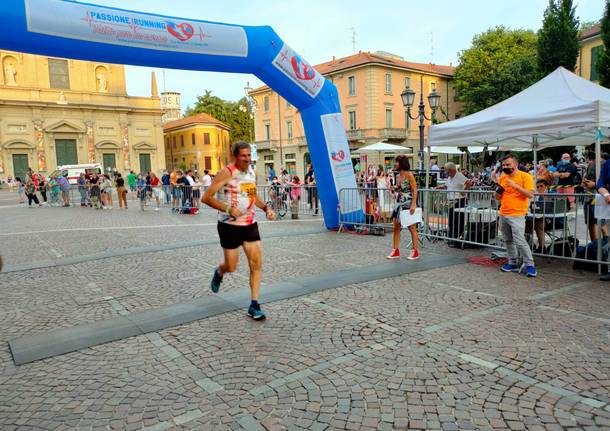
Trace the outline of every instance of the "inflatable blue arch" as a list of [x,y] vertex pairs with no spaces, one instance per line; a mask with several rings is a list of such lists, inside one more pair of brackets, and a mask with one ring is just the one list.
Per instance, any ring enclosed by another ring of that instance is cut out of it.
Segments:
[[[277,92],[300,111],[316,175],[326,228],[336,228],[339,224],[339,189],[354,188],[356,184],[336,87],[313,68],[289,46],[281,40],[271,27],[242,26],[151,14],[67,0],[0,0],[0,15],[7,26],[0,34],[0,49],[84,60],[166,68],[254,74]],[[360,200],[341,202],[341,214],[345,214],[353,221],[363,218]]]

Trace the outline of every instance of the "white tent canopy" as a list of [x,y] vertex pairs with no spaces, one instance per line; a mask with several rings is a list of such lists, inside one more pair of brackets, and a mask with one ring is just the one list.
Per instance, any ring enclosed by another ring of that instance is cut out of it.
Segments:
[[[507,150],[531,147],[535,137],[537,142],[536,149],[555,146],[570,145],[587,145],[595,141],[598,128],[610,128],[610,90],[581,78],[565,69],[560,67],[540,81],[508,99],[482,111],[453,121],[430,127],[428,145],[435,147],[480,146],[500,147]],[[603,130],[607,136],[609,130]]]
[[[436,147],[434,146],[429,148],[431,153],[444,154],[462,154],[463,152],[457,147]],[[468,149],[471,154],[484,152],[484,147],[469,147]],[[426,152],[428,149],[426,147]],[[489,149],[492,150],[492,148]]]
[[380,142],[373,144],[362,147],[357,150],[351,153],[374,152],[412,152],[411,148],[401,146],[387,143],[383,142]]

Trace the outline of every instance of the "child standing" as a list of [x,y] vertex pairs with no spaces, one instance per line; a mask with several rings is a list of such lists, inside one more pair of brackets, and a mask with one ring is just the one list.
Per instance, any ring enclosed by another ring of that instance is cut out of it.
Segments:
[[50,205],[53,206],[59,206],[60,204],[59,200],[60,188],[59,184],[57,180],[53,175],[50,179],[50,180],[48,185],[50,190]]

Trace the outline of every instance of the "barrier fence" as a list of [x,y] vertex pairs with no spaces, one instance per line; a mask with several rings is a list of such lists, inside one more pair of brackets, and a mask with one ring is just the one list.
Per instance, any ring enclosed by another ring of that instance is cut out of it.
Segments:
[[[585,194],[537,193],[531,201],[525,227],[526,237],[534,255],[551,258],[565,259],[576,262],[574,266],[581,269],[606,270],[600,266],[608,264],[608,243],[605,219],[598,223],[594,216],[594,195]],[[420,235],[429,240],[446,241],[449,245],[460,248],[475,247],[487,247],[501,250],[505,248],[499,225],[499,203],[495,198],[495,192],[489,188],[457,192],[433,189],[419,190],[417,206],[423,208],[423,221],[419,226]],[[359,188],[355,189],[342,189],[339,194],[339,211],[340,229],[355,229],[361,232],[381,234],[394,228],[391,219],[393,209],[397,206],[395,194],[388,189]],[[342,212],[343,205],[350,208],[359,203],[364,209],[364,219]]]
[[[84,206],[96,208],[125,206],[128,202],[138,205],[141,200],[146,207],[156,207],[159,199],[159,207],[171,207],[174,212],[193,213],[202,207],[207,207],[200,201],[207,188],[202,186],[186,186],[181,184],[177,186],[163,185],[156,187],[145,186],[141,188],[126,186],[121,190],[115,187],[80,187],[73,185],[66,191],[48,189],[44,190],[37,190],[36,197],[40,202],[45,202],[53,206],[61,206],[67,203],[73,206]],[[257,195],[269,206],[275,211],[278,219],[287,218],[296,218],[300,215],[306,215],[315,216],[322,213],[316,186],[296,185],[257,185]],[[125,194],[125,200],[118,199]]]

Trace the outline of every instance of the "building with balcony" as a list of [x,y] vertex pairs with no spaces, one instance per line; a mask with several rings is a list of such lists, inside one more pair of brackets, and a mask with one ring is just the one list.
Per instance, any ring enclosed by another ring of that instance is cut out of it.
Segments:
[[102,163],[106,171],[116,168],[119,172],[138,171],[158,171],[164,167],[165,160],[161,122],[162,113],[154,73],[151,79],[151,97],[133,97],[127,95],[124,65],[55,58],[9,51],[0,51],[0,178],[24,177],[29,168],[47,175],[61,165],[97,162]]
[[190,169],[201,172],[206,169],[215,174],[230,162],[230,139],[229,135],[230,129],[226,124],[207,114],[201,113],[163,124],[166,161],[167,169],[179,168],[183,170]]
[[[424,98],[433,90],[441,95],[440,108],[437,112],[437,119],[442,122],[459,116],[460,104],[455,101],[455,92],[453,80],[453,67],[404,61],[401,57],[382,52],[371,53],[361,52],[354,55],[329,61],[314,67],[337,86],[351,152],[365,145],[382,141],[406,146],[416,155],[419,144],[418,121],[407,120],[400,94],[406,87],[410,87],[419,95],[423,90]],[[281,166],[302,178],[310,159],[301,119],[297,109],[266,85],[249,92],[256,102],[255,120],[255,138],[258,153],[257,172],[259,182],[264,181],[266,169],[273,164],[277,173]],[[392,157],[384,160],[371,159],[370,163],[392,164]],[[426,106],[427,115],[431,114]]]

